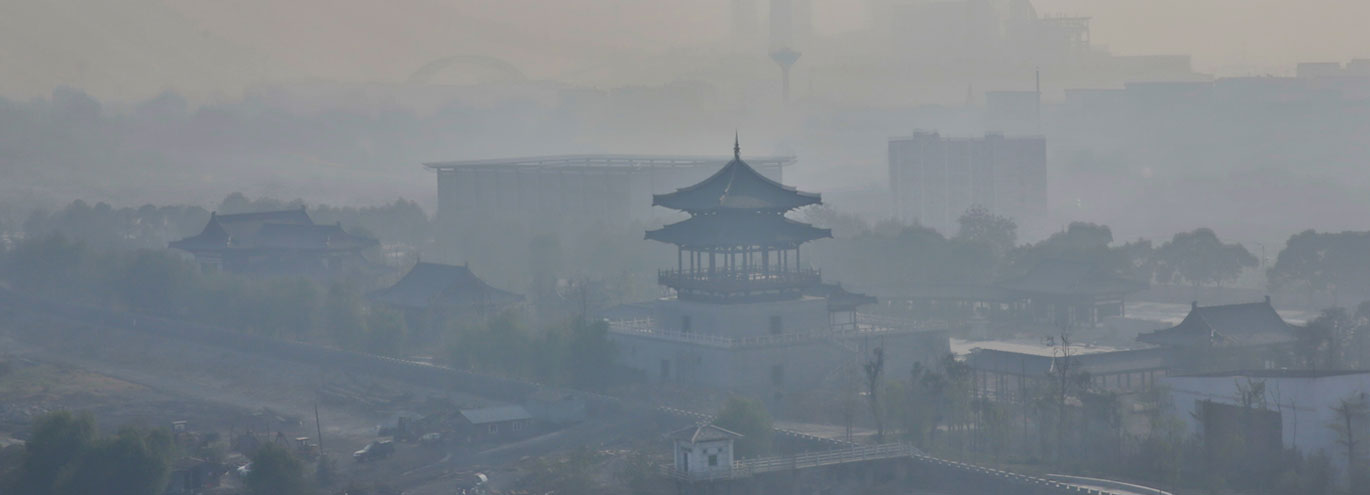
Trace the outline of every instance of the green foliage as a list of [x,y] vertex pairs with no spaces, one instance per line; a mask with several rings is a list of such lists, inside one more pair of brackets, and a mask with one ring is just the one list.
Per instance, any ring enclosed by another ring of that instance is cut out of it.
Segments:
[[21,493],[37,495],[51,493],[63,469],[88,450],[95,439],[94,418],[89,413],[75,414],[65,411],[58,411],[38,417],[34,422],[32,436],[25,445],[25,455],[19,478],[19,488]]
[[1156,251],[1158,280],[1164,283],[1175,279],[1182,280],[1196,286],[1205,285],[1219,285],[1236,279],[1244,269],[1257,266],[1259,260],[1238,243],[1223,244],[1212,230],[1204,227],[1193,231],[1175,234],[1171,241],[1160,246]]
[[173,445],[170,435],[161,430],[145,431],[125,428],[113,437],[100,439],[64,469],[55,486],[54,493],[65,495],[81,495],[95,493],[115,495],[159,495],[165,488]]
[[33,435],[25,447],[24,457],[17,480],[19,493],[31,495],[81,495],[95,493],[118,495],[159,495],[165,487],[173,445],[170,435],[163,430],[143,430],[127,428],[112,437],[97,438],[94,433],[94,421],[89,414],[76,415],[63,411],[46,414],[35,421]]
[[249,495],[295,495],[307,493],[308,486],[304,473],[304,465],[285,448],[273,443],[266,443],[250,455],[251,469],[243,482]]
[[739,458],[763,456],[770,453],[772,447],[773,425],[771,417],[765,406],[760,401],[740,396],[732,396],[715,417],[713,424],[743,436],[735,442],[735,453]]
[[614,364],[618,351],[609,339],[607,323],[601,320],[588,320],[576,317],[540,331],[534,331],[525,327],[517,312],[506,311],[474,326],[464,326],[459,323],[450,330],[454,341],[447,349],[448,364],[459,368],[587,389],[601,389],[615,383]]
[[968,210],[958,219],[959,229],[955,239],[975,244],[982,244],[990,247],[996,258],[1001,257],[1016,246],[1017,238],[1017,225],[1012,219],[992,213],[983,207],[975,206]]
[[1272,289],[1277,290],[1285,289],[1302,290],[1313,292],[1337,292],[1366,296],[1370,295],[1370,232],[1319,233],[1311,229],[1291,236],[1277,257],[1275,264],[1267,270],[1267,278]]

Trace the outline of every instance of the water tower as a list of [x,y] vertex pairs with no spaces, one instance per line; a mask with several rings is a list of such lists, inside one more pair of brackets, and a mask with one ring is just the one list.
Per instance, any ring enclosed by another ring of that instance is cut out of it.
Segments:
[[790,98],[790,69],[799,58],[801,53],[787,47],[783,47],[771,51],[770,56],[773,61],[779,66],[782,72],[782,100],[787,103]]

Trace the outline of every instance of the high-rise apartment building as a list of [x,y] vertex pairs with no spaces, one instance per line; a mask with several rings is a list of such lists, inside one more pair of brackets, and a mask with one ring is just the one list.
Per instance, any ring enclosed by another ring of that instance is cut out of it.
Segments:
[[1033,231],[1042,228],[1047,216],[1046,140],[1041,136],[1007,137],[1001,134],[988,134],[981,138],[947,138],[933,132],[917,132],[910,136],[890,139],[888,152],[891,193],[895,217],[902,221],[931,227],[949,236],[956,234],[959,217],[972,207],[980,206],[993,213],[1014,219],[1023,231]]

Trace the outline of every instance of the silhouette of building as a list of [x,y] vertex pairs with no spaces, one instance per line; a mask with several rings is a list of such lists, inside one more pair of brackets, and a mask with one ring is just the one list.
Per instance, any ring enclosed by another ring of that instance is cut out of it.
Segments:
[[467,321],[484,319],[523,301],[523,296],[492,287],[473,273],[466,265],[452,265],[424,262],[418,262],[395,285],[370,293],[368,299],[403,312],[408,328],[413,329],[419,339],[430,339],[440,336],[448,328],[450,323],[459,319]]
[[875,347],[883,347],[892,369],[906,369],[916,361],[930,362],[948,349],[944,332],[930,336],[913,326],[894,328],[865,324],[853,316],[848,323],[834,321],[834,313],[851,312],[872,299],[822,285],[819,271],[805,264],[799,247],[806,242],[832,236],[829,230],[785,218],[786,211],[821,203],[820,195],[798,191],[763,176],[741,159],[736,145],[733,160],[707,179],[674,192],[654,196],[653,204],[688,212],[689,218],[646,233],[646,238],[678,246],[675,269],[659,270],[658,281],[676,295],[655,302],[646,321],[611,321],[611,333],[624,364],[645,374],[652,381],[742,391],[776,399],[790,391],[816,387]]
[[1022,231],[1034,231],[1047,221],[1047,186],[1046,143],[1043,137],[1006,137],[1000,134],[988,134],[983,138],[944,138],[937,133],[917,132],[910,136],[890,139],[888,152],[890,185],[895,217],[899,220],[931,227],[949,236],[956,233],[960,216],[976,205],[994,213],[1015,219]]
[[[618,225],[651,218],[654,213],[648,200],[652,194],[673,190],[702,179],[728,161],[727,156],[607,155],[568,155],[426,163],[425,167],[437,173],[438,189],[438,219],[449,231],[491,220],[495,224],[548,227],[552,228],[575,227],[600,222]],[[757,170],[774,180],[782,180],[783,167],[796,163],[792,155],[756,158]]]
[[1177,326],[1141,334],[1135,339],[1139,342],[1173,349],[1174,367],[1184,372],[1201,373],[1288,366],[1298,339],[1293,328],[1276,312],[1268,296],[1263,302],[1200,307],[1195,301],[1189,314]]
[[200,234],[171,242],[170,247],[191,253],[203,269],[262,275],[298,275],[319,278],[329,278],[369,268],[361,251],[380,245],[376,239],[350,234],[341,229],[341,224],[315,225],[303,206],[298,209],[223,215],[213,214]]

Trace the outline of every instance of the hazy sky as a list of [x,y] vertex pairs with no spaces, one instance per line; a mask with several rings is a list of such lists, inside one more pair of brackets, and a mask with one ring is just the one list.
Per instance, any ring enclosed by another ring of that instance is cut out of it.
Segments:
[[[647,0],[395,0],[388,2],[361,0],[9,0],[0,3],[0,95],[21,98],[48,94],[55,84],[78,85],[103,98],[140,98],[171,86],[192,94],[234,93],[250,82],[314,79],[353,81],[400,81],[428,61],[456,54],[492,55],[507,59],[535,78],[555,77],[586,65],[601,64],[619,54],[663,52],[671,47],[704,45],[724,38],[728,27],[728,0],[653,1]],[[1094,16],[1094,40],[1120,54],[1192,53],[1197,70],[1222,74],[1289,73],[1297,60],[1344,61],[1353,57],[1370,57],[1370,0],[1035,0],[1039,13]],[[816,28],[828,34],[856,29],[864,25],[866,0],[813,0]]]

